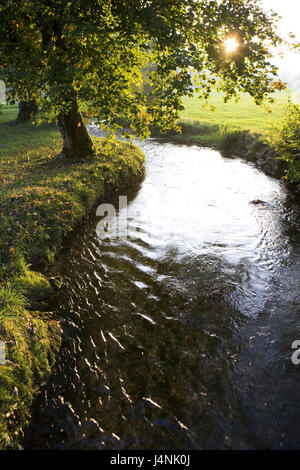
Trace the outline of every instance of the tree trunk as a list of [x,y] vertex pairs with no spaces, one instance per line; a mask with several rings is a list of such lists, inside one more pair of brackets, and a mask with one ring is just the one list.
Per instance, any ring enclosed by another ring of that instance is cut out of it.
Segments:
[[35,100],[32,100],[28,101],[20,101],[19,104],[19,112],[16,120],[15,123],[18,124],[24,123],[31,120],[34,115],[38,110],[37,104],[36,104]]
[[73,158],[77,158],[81,159],[93,153],[93,143],[83,122],[82,117],[78,109],[76,97],[71,100],[71,107],[66,114],[60,113],[58,117],[58,123],[63,139],[63,148],[61,153],[61,157]]

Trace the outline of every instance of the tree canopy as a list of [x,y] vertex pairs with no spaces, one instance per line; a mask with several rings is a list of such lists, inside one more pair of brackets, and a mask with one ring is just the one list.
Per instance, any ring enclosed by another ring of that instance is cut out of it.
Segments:
[[[182,108],[181,97],[192,93],[194,89],[205,101],[213,90],[223,91],[225,99],[238,96],[239,92],[248,92],[258,104],[280,87],[276,67],[272,66],[270,48],[279,44],[281,40],[276,33],[276,14],[263,12],[258,0],[18,0],[0,0],[1,27],[0,32],[0,78],[6,82],[9,88],[9,97],[36,101],[41,114],[52,120],[56,116],[67,116],[70,111],[77,111],[77,105],[89,116],[99,118],[107,124],[118,125],[124,117],[130,121],[139,135],[147,135],[150,125],[157,125],[164,131],[173,127]],[[151,97],[142,91],[142,71],[148,62],[152,64],[151,83]],[[233,38],[239,46],[234,52],[228,52],[224,46],[227,38]],[[83,126],[78,115],[68,124]],[[61,118],[61,126],[66,124]]]

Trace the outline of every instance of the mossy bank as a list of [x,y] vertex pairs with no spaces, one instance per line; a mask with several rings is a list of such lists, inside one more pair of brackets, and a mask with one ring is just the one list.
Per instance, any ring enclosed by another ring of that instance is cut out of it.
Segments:
[[[0,276],[0,340],[5,344],[6,362],[0,365],[0,448],[19,448],[24,427],[30,418],[30,406],[34,396],[49,374],[60,344],[61,328],[50,307],[52,298],[58,282],[47,277],[47,267],[57,258],[64,240],[98,201],[104,200],[107,194],[136,185],[144,178],[144,154],[135,146],[117,141],[108,143],[105,139],[94,138],[95,154],[81,161],[63,161],[55,158],[61,148],[61,138],[55,126],[44,125],[36,127],[31,124],[14,125],[11,121],[6,123],[4,109],[0,126]],[[14,117],[9,109],[9,119]]]

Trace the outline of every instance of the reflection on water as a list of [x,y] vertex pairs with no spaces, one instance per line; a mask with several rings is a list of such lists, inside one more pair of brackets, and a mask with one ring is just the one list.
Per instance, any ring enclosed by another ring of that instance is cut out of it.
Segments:
[[291,363],[291,343],[300,337],[299,255],[300,251],[299,217],[282,184],[238,159],[223,159],[216,151],[161,143],[150,140],[140,144],[147,156],[147,174],[141,189],[128,207],[129,237],[125,240],[100,241],[96,234],[97,218],[93,218],[75,236],[70,247],[61,258],[58,268],[65,278],[57,314],[64,318],[64,337],[57,363],[50,380],[37,401],[33,419],[26,437],[26,448],[79,449],[130,449],[295,448],[300,446],[299,418],[300,368]]

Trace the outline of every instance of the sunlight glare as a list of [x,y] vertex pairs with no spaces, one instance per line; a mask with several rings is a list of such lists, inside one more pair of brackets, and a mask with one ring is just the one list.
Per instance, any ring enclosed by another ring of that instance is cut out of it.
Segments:
[[229,37],[231,38],[226,39],[224,43],[225,50],[227,54],[230,54],[236,51],[239,46],[239,44],[235,38],[233,37]]

